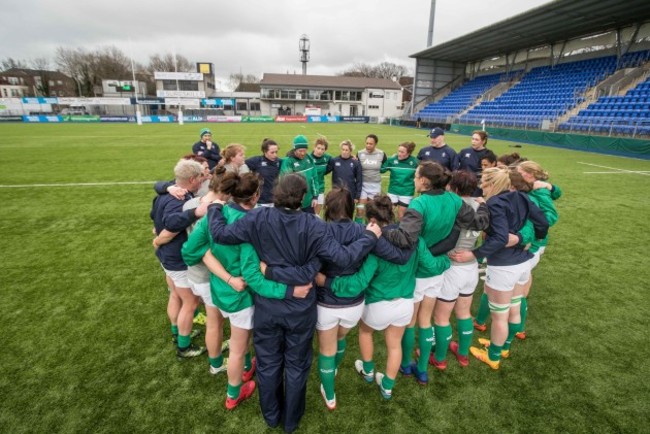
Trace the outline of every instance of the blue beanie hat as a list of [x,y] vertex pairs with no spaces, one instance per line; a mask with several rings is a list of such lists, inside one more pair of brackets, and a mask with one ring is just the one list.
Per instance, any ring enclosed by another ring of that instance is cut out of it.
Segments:
[[308,139],[303,135],[297,135],[293,140],[293,149],[297,149],[304,148],[304,149],[308,148]]

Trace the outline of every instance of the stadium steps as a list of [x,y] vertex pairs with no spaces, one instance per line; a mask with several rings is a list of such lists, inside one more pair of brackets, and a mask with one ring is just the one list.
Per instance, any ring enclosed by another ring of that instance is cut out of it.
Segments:
[[620,85],[616,94],[616,95],[621,96],[625,96],[627,92],[646,80],[650,74],[650,61],[648,61],[636,68],[630,68],[626,69],[626,78],[632,76],[630,75],[635,75],[636,77],[632,79],[627,79],[630,81],[627,83],[624,82],[625,79],[620,80],[622,81],[616,84]]
[[594,95],[593,88],[585,93],[585,100],[581,103],[577,105],[572,109],[566,112],[561,116],[557,118],[552,122],[551,127],[552,130],[556,130],[559,125],[566,122],[571,118],[577,115],[581,110],[585,110],[591,104],[597,101],[597,99]]
[[481,102],[487,101],[491,101],[495,99],[503,94],[520,82],[524,74],[522,74],[507,82],[503,82],[499,83],[484,93],[480,100],[476,105]]
[[497,98],[514,86],[520,82],[524,74],[520,74],[515,78],[507,82],[501,82],[497,84],[493,87],[487,91],[470,106],[457,115],[458,119],[459,118],[465,115],[470,111],[482,103],[487,101],[491,101]]

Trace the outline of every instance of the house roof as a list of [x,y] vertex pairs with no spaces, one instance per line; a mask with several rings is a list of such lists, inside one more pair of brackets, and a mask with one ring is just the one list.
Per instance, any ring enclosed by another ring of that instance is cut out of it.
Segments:
[[317,88],[334,88],[357,89],[365,89],[369,88],[378,89],[389,89],[400,90],[401,88],[399,84],[388,79],[360,77],[338,76],[309,75],[281,74],[265,73],[260,83],[262,87],[279,87],[283,86]]
[[646,0],[555,0],[521,14],[411,55],[410,57],[441,60],[464,63],[507,54],[526,49],[600,33],[650,21],[650,3]]
[[235,90],[235,92],[254,92],[259,93],[261,88],[260,83],[240,83]]

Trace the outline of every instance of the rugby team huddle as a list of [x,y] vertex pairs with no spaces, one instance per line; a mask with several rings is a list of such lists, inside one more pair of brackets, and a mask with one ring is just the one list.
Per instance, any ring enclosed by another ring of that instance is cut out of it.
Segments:
[[[414,156],[415,143],[403,142],[391,158],[378,148],[379,137],[368,134],[363,148],[353,157],[354,146],[348,139],[339,144],[340,156],[330,157],[326,137],[315,138],[312,153],[306,136],[295,136],[288,156],[279,159],[277,142],[264,138],[261,155],[246,159],[244,146],[234,143],[221,150],[208,129],[202,129],[192,152],[175,164],[173,181],[157,183],[151,214],[154,225],[154,248],[163,268],[170,291],[167,311],[178,359],[197,357],[207,351],[210,373],[227,372],[226,408],[232,410],[254,393],[257,385],[262,413],[267,424],[295,431],[304,412],[307,380],[312,363],[312,341],[315,330],[318,336],[320,391],[327,409],[336,409],[335,380],[346,351],[346,335],[358,324],[360,355],[353,367],[365,382],[376,383],[383,399],[391,399],[397,374],[428,384],[428,364],[439,370],[446,370],[448,350],[463,368],[470,364],[469,354],[496,370],[516,339],[525,339],[526,301],[532,282],[531,272],[545,250],[548,229],[558,218],[553,201],[562,195],[539,164],[512,154],[498,157],[486,147],[488,136],[483,130],[472,133],[471,146],[457,153],[444,142],[444,130],[435,128],[430,131],[431,144]],[[373,334],[383,330],[388,353],[383,372],[376,371],[373,356]],[[194,315],[200,303],[206,307],[205,347],[192,344]],[[485,273],[484,293],[474,319],[469,311],[481,272]],[[487,317],[491,318],[489,338],[478,338],[478,346],[472,346],[474,329],[485,332]],[[388,194],[382,194],[382,174],[389,171]],[[223,339],[224,318],[230,321],[230,340]],[[457,340],[452,340],[451,311],[455,311]],[[331,173],[331,189],[325,196],[325,176]],[[251,356],[250,335],[256,355]]]

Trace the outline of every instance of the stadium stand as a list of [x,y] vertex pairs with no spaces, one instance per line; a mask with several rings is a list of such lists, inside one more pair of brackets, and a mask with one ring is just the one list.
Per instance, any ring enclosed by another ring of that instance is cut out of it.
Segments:
[[571,134],[603,135],[645,139],[650,133],[650,103],[647,85],[650,74],[650,11],[647,0],[630,0],[622,4],[616,0],[557,0],[460,37],[427,48],[410,56],[416,59],[412,102],[406,109],[402,121],[407,125],[415,124],[415,119],[420,119],[425,127],[438,126],[459,130],[459,126],[478,126],[499,129],[502,135],[509,134],[506,130],[537,130],[561,133],[556,139],[571,147]]
[[[424,119],[445,122],[451,116],[464,123],[479,123],[484,120],[492,125],[520,128],[541,128],[544,120],[553,122],[585,100],[586,94],[593,87],[616,71],[625,68],[636,68],[648,61],[650,54],[649,49],[625,54],[617,64],[616,56],[608,56],[559,64],[554,67],[546,66],[533,68],[522,76],[519,82],[491,101],[479,101],[497,83],[508,81],[509,76],[505,74],[492,74],[478,77],[465,83],[440,100],[430,104],[413,116]],[[604,96],[574,117],[558,126],[560,130],[601,133],[624,134],[632,133],[647,134],[650,127],[650,81],[647,80],[621,97]],[[465,113],[462,112],[477,102],[475,106]],[[640,127],[642,121],[648,124]]]

